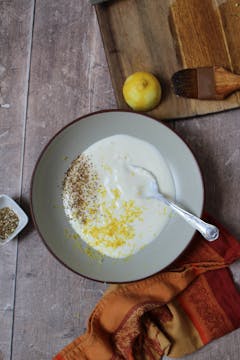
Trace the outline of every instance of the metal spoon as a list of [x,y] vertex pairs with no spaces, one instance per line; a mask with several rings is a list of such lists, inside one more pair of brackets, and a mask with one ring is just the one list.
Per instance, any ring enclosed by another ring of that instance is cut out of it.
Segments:
[[153,173],[146,169],[142,167],[134,165],[130,165],[131,168],[143,175],[144,174],[148,176],[150,180],[149,185],[142,197],[149,198],[154,198],[159,200],[163,202],[168,206],[170,206],[172,210],[182,217],[185,221],[195,229],[199,231],[206,240],[211,241],[216,240],[219,236],[219,230],[216,226],[207,223],[202,220],[196,216],[188,212],[177,205],[172,201],[168,199],[160,192],[158,183],[156,177]]

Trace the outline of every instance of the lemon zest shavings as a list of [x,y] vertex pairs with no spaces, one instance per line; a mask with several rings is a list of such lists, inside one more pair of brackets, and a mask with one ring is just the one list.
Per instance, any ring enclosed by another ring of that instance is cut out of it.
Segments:
[[[96,246],[103,245],[108,248],[116,249],[125,245],[127,242],[135,237],[135,230],[133,224],[135,220],[143,221],[142,215],[144,210],[135,204],[134,200],[126,200],[122,202],[121,209],[118,209],[120,214],[116,214],[116,201],[120,198],[121,194],[120,190],[117,188],[115,188],[110,190],[114,196],[112,200],[107,203],[104,200],[101,205],[101,211],[100,218],[96,221],[92,222],[90,217],[83,226],[83,234],[89,238],[89,244],[92,246]],[[101,190],[101,194],[105,194],[103,190]]]
[[111,190],[112,194],[114,195],[114,199],[117,200],[120,198],[121,194],[120,190],[117,188],[115,188]]

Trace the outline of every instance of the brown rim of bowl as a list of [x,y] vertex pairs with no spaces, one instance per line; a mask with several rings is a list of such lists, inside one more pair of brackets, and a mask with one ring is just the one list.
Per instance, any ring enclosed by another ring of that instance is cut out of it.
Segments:
[[179,258],[188,247],[194,238],[197,231],[194,232],[192,237],[188,243],[177,257],[169,264],[160,270],[148,276],[133,280],[127,281],[106,281],[92,278],[82,274],[75,270],[65,263],[51,250],[43,236],[39,228],[34,215],[32,199],[33,184],[36,170],[39,163],[43,155],[50,144],[56,137],[68,127],[81,120],[96,114],[112,112],[122,112],[131,113],[146,117],[158,122],[165,126],[171,131],[178,137],[182,140],[192,154],[195,160],[197,166],[199,170],[201,176],[203,188],[203,203],[201,211],[201,218],[202,218],[205,205],[205,186],[201,168],[194,153],[190,147],[183,138],[174,131],[169,125],[158,119],[157,119],[150,115],[147,115],[143,113],[129,110],[113,109],[106,109],[93,112],[83,115],[64,126],[58,131],[55,134],[47,143],[42,150],[35,164],[31,179],[30,188],[30,210],[34,225],[41,239],[48,250],[62,265],[74,273],[83,277],[90,280],[102,283],[113,284],[118,284],[131,283],[143,280],[155,275],[167,268],[176,260]]

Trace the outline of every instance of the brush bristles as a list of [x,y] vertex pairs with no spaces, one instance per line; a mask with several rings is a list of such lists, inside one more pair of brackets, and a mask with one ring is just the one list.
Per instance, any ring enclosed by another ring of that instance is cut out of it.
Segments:
[[175,73],[172,77],[172,81],[174,89],[175,94],[181,96],[191,98],[198,98],[198,92],[197,73],[197,69],[185,69]]

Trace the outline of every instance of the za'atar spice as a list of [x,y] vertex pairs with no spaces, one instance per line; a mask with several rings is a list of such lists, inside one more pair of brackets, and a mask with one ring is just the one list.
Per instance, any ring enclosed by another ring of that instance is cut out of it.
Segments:
[[12,209],[8,207],[5,207],[0,209],[0,239],[4,240],[8,238],[16,229],[19,223],[19,219],[17,215]]

